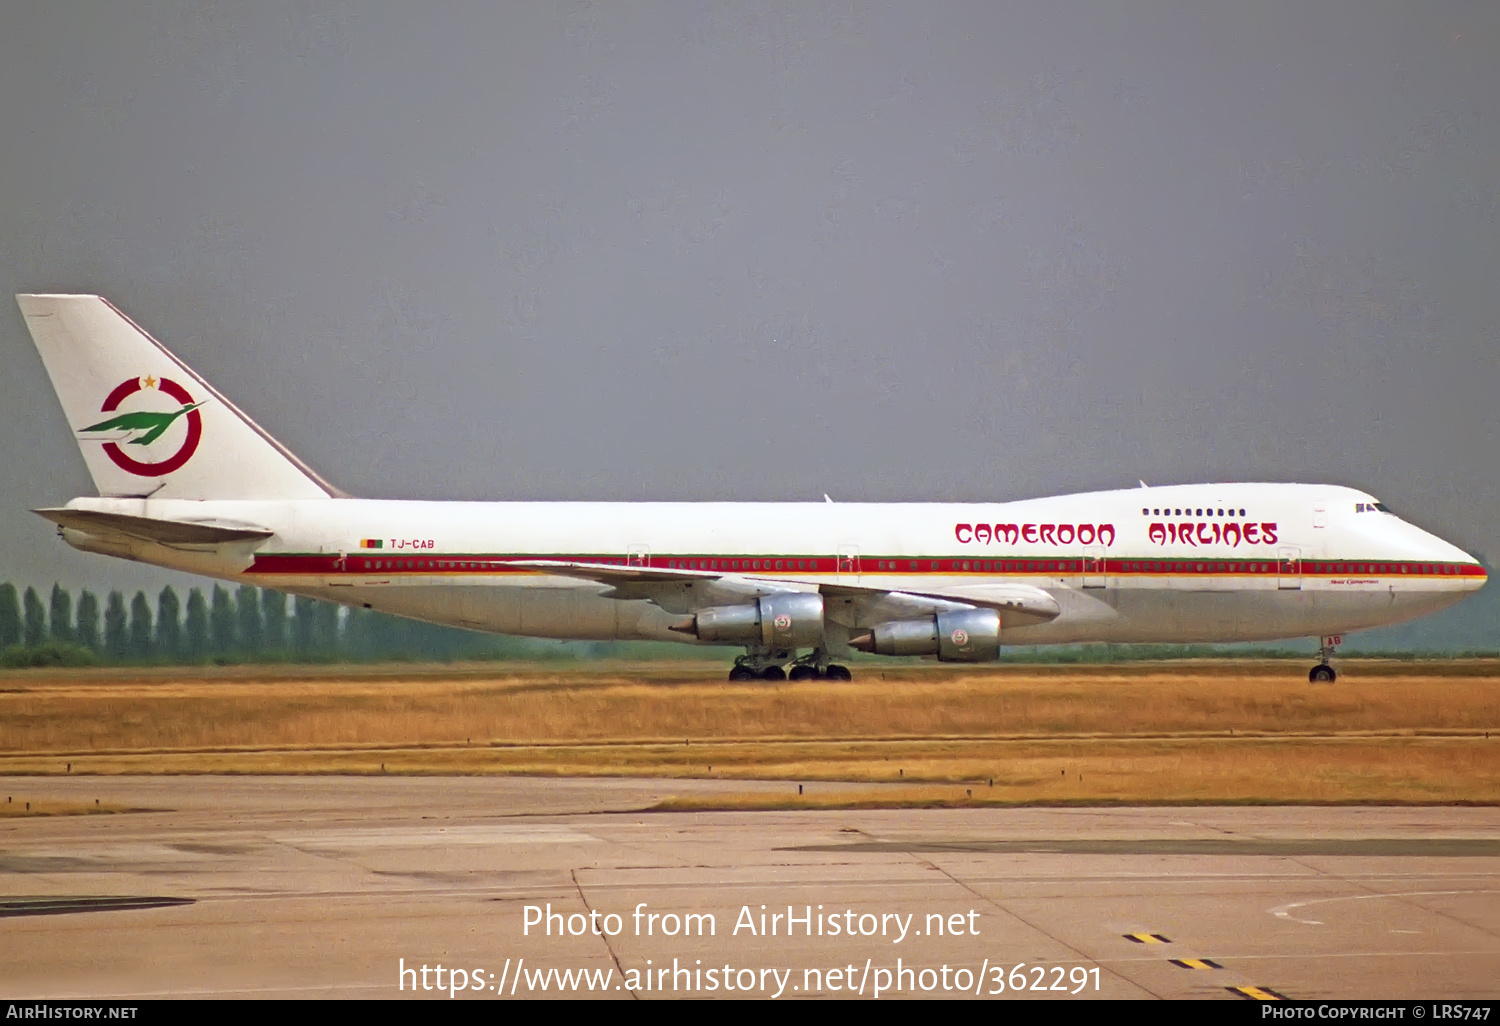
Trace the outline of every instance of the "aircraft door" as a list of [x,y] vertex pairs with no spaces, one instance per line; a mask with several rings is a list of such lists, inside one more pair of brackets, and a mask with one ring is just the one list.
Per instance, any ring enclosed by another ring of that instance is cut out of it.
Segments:
[[1105,549],[1101,546],[1087,546],[1083,549],[1081,585],[1086,589],[1106,587],[1105,574]]
[[650,567],[650,551],[648,546],[633,544],[628,547],[626,560],[627,566]]
[[1278,588],[1282,590],[1299,590],[1301,585],[1300,549],[1295,547],[1283,547],[1279,549],[1278,572]]
[[861,574],[860,559],[860,554],[858,546],[847,544],[841,544],[838,548],[837,557],[837,579],[845,581],[856,581]]

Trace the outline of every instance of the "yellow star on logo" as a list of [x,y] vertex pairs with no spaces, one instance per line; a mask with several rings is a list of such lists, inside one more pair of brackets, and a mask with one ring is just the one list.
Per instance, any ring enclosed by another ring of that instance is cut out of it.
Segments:
[[157,384],[157,380],[149,374],[144,378],[142,380],[143,387],[150,389],[155,388]]

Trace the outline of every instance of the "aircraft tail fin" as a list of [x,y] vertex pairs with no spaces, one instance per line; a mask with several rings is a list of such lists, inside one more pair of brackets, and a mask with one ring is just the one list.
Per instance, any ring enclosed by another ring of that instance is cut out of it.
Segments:
[[18,295],[19,305],[101,497],[147,497],[167,499],[269,499],[326,498],[342,494],[299,460],[185,364],[102,297],[90,295]]

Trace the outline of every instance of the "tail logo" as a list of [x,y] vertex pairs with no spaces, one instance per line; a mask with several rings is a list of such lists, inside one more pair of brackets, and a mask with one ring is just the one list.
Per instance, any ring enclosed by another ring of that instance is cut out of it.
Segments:
[[[156,379],[149,375],[142,378],[127,379],[111,391],[101,407],[101,412],[116,413],[124,403],[127,408],[115,416],[78,431],[79,438],[95,438],[103,441],[103,450],[116,465],[129,473],[145,477],[161,477],[179,469],[194,455],[202,437],[201,402],[195,402],[185,388],[170,379]],[[150,462],[135,459],[122,449],[122,445],[143,446],[147,450],[171,431],[168,443],[178,441],[176,449],[162,460]],[[163,396],[180,404],[176,409],[159,409],[164,404],[156,396]],[[185,431],[172,430],[180,420],[185,426]]]

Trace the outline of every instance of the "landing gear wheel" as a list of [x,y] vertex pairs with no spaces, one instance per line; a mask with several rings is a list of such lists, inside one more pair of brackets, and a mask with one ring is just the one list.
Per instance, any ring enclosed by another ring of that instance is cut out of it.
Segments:
[[808,664],[799,664],[793,666],[787,675],[789,680],[795,681],[810,680],[817,679],[820,675],[816,667]]
[[1309,681],[1313,683],[1332,683],[1337,679],[1337,675],[1330,663],[1343,639],[1341,635],[1324,635],[1319,638],[1319,649],[1320,663],[1309,671]]
[[852,675],[850,671],[847,667],[836,664],[830,664],[826,669],[826,676],[828,680],[837,681],[852,681]]
[[751,669],[743,665],[736,665],[729,671],[728,678],[731,682],[746,681],[757,679],[758,675]]
[[762,670],[760,675],[761,679],[768,681],[782,681],[786,680],[787,676],[784,670],[778,666],[768,666]]

